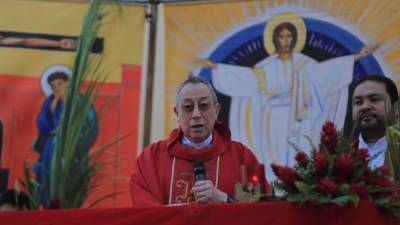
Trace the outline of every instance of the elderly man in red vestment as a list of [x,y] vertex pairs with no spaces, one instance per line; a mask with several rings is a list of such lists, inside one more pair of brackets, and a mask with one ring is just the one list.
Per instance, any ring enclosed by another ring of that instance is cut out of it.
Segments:
[[[240,170],[241,165],[255,165],[259,164],[256,158],[248,148],[239,142],[231,141],[230,129],[216,119],[221,108],[215,93],[209,82],[197,77],[190,77],[178,87],[176,102],[174,109],[180,127],[171,132],[168,139],[159,141],[147,146],[137,160],[136,168],[131,178],[131,192],[133,205],[165,205],[191,203],[216,203],[233,202],[235,184],[239,182]],[[206,174],[205,180],[196,181],[193,172],[194,161],[203,161],[205,166]],[[266,184],[268,182],[260,182]]]

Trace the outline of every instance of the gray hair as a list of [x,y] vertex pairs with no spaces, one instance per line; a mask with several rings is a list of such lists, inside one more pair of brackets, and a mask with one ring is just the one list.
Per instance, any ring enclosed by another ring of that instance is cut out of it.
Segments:
[[201,83],[207,86],[208,89],[211,94],[211,96],[213,104],[219,103],[218,102],[218,101],[216,93],[210,83],[206,80],[200,77],[191,75],[177,87],[176,100],[175,106],[177,107],[180,101],[179,96],[183,88],[188,84],[196,84]]

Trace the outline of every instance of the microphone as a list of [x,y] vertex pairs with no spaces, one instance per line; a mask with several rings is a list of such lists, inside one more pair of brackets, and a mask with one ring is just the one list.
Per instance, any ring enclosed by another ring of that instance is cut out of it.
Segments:
[[206,180],[206,171],[204,163],[204,161],[199,160],[195,160],[197,161],[194,161],[194,169],[193,169],[195,181],[197,182],[198,181]]

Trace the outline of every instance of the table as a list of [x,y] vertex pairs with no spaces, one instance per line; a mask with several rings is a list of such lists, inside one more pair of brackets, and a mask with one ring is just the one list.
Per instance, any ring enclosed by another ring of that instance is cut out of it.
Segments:
[[111,225],[156,224],[175,225],[183,224],[188,225],[201,225],[224,224],[247,225],[259,224],[268,225],[341,225],[358,224],[367,225],[371,224],[382,225],[400,224],[400,220],[396,219],[389,214],[376,207],[368,201],[364,200],[359,203],[358,208],[353,205],[349,205],[342,207],[333,204],[321,205],[305,205],[300,208],[298,204],[286,202],[267,202],[248,204],[225,204],[203,205],[165,206],[100,209],[45,210],[41,211],[17,212],[0,212],[0,225],[6,225]]

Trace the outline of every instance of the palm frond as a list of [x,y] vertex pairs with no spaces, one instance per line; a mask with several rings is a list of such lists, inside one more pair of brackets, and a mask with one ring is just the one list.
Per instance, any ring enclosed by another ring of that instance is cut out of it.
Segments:
[[67,97],[64,102],[64,106],[59,126],[56,131],[54,142],[54,150],[51,167],[50,180],[50,193],[51,199],[58,198],[60,201],[60,208],[76,208],[81,206],[92,192],[94,187],[93,182],[96,182],[96,176],[106,163],[100,161],[99,156],[108,149],[109,145],[90,154],[89,149],[91,143],[95,138],[97,134],[97,116],[92,106],[92,103],[98,95],[101,85],[105,80],[105,76],[98,72],[100,62],[94,60],[91,56],[91,50],[93,46],[103,19],[106,14],[104,13],[105,0],[92,0],[85,16],[77,49],[72,77],[69,82]]
[[37,191],[40,184],[37,183],[33,177],[31,177],[30,170],[31,172],[31,167],[26,163],[24,163],[24,169],[23,167],[24,176],[24,180],[16,180],[15,185],[15,189],[19,192],[21,192],[21,190],[24,190],[29,199],[28,205],[30,210],[35,210],[39,208],[39,196],[36,191]]
[[400,183],[400,134],[400,128],[393,126],[391,126],[386,129],[386,135],[388,143],[388,147],[385,158],[386,158],[386,164],[388,165],[392,175],[395,180],[399,183]]

